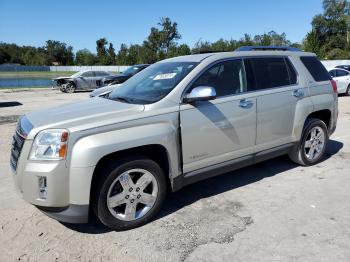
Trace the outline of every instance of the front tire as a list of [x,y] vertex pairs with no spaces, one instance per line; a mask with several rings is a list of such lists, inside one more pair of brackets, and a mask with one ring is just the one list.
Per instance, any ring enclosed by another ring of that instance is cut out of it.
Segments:
[[76,89],[75,85],[73,83],[69,83],[67,84],[65,89],[67,93],[74,93]]
[[290,159],[294,162],[303,166],[308,166],[313,165],[319,163],[322,159],[324,155],[329,137],[328,136],[328,131],[327,127],[324,122],[318,119],[311,118],[307,119],[303,132],[301,140],[298,145],[295,146],[289,154]]
[[157,163],[147,158],[140,156],[122,160],[117,163],[112,163],[100,173],[101,177],[99,181],[98,186],[93,199],[93,208],[96,215],[104,225],[115,230],[126,230],[141,226],[149,222],[160,210],[165,198],[167,185],[163,171]]

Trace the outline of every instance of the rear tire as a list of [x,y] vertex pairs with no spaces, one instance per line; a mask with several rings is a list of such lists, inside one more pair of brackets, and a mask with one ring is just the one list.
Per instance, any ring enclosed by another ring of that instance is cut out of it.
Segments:
[[93,208],[95,214],[103,224],[110,228],[118,231],[131,229],[145,224],[152,220],[160,210],[165,198],[167,185],[163,171],[157,163],[145,157],[139,156],[123,159],[111,164],[99,172],[100,178],[92,200]]
[[346,96],[350,96],[350,84],[347,88],[346,92],[345,93]]
[[300,142],[293,148],[289,154],[290,159],[294,162],[303,166],[308,166],[313,165],[319,163],[322,159],[324,155],[329,137],[328,136],[328,131],[327,127],[324,122],[319,119],[311,118],[306,120]]

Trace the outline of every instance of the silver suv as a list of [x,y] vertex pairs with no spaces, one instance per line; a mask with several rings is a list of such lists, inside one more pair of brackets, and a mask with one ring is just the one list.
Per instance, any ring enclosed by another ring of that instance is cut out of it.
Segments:
[[118,230],[130,229],[148,223],[160,210],[168,190],[176,191],[189,184],[201,180],[281,155],[288,154],[293,161],[306,166],[315,164],[322,160],[329,136],[335,131],[338,111],[336,84],[314,54],[287,48],[276,48],[268,50],[257,47],[246,47],[234,52],[208,53],[167,59],[152,65],[127,81],[105,98],[96,98],[51,109],[27,114],[19,122],[14,136],[11,154],[11,164],[15,182],[24,199],[37,207],[49,216],[61,221],[75,223],[87,222],[90,209],[108,227]]

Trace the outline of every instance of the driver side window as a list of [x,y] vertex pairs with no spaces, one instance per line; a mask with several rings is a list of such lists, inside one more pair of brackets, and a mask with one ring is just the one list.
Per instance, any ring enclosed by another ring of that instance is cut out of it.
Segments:
[[94,75],[92,71],[88,71],[90,72],[84,72],[82,75],[82,77],[93,77]]
[[217,97],[222,97],[236,94],[241,93],[246,91],[246,80],[244,67],[243,62],[240,58],[236,60],[232,60],[219,63],[210,68],[201,75],[193,84],[191,88],[192,89],[199,86],[209,86],[214,87],[216,91]]

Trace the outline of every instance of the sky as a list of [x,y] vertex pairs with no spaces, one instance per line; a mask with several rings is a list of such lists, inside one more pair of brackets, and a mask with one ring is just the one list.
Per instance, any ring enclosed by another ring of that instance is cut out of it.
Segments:
[[14,43],[21,45],[43,46],[46,40],[58,40],[73,46],[75,51],[85,48],[96,53],[96,40],[104,37],[118,49],[122,43],[130,44],[141,43],[148,35],[152,26],[156,26],[161,17],[167,17],[178,23],[178,29],[182,37],[179,43],[187,43],[192,47],[198,40],[209,41],[213,42],[221,38],[228,39],[239,39],[246,33],[251,35],[267,33],[272,30],[278,33],[286,33],[288,39],[294,42],[301,42],[311,27],[311,20],[314,15],[322,13],[322,7],[321,0],[223,0],[203,0],[199,1],[181,0],[174,1],[146,0],[125,0],[121,1],[113,0],[97,0],[93,1],[71,0],[0,0],[0,42]]

